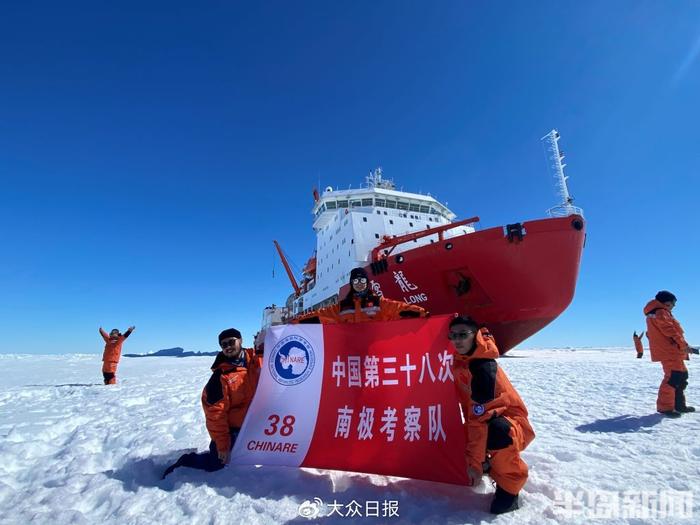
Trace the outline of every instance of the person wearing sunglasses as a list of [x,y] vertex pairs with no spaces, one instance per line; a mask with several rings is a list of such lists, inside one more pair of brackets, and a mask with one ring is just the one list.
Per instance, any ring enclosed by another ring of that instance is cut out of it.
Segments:
[[458,398],[465,418],[467,473],[472,486],[478,484],[483,474],[487,474],[496,482],[496,491],[490,507],[490,513],[499,514],[516,510],[519,506],[518,496],[528,477],[528,467],[519,454],[536,437],[528,419],[528,412],[521,398],[497,363],[499,352],[494,340],[486,328],[480,328],[472,318],[459,316],[450,321],[448,337],[456,351],[454,355],[454,375]]
[[219,343],[221,350],[217,355],[211,368],[212,374],[202,393],[201,400],[205,415],[206,426],[211,438],[208,452],[184,454],[172,465],[167,468],[163,475],[163,479],[175,469],[182,466],[213,472],[222,469],[229,461],[231,451],[256,390],[260,372],[259,361],[253,349],[242,348],[242,336],[237,329],[229,328],[219,334]]
[[358,266],[351,271],[349,281],[350,289],[347,295],[338,303],[309,314],[298,319],[297,322],[304,323],[359,323],[371,321],[387,321],[410,318],[426,317],[427,313],[423,308],[400,301],[391,300],[373,293],[370,288],[370,280],[366,271]]
[[689,357],[689,353],[697,353],[696,349],[689,346],[684,337],[684,332],[680,324],[674,317],[672,313],[677,301],[676,296],[671,292],[664,290],[658,292],[653,300],[649,301],[644,309],[647,326],[647,335],[649,342],[649,349],[652,362],[660,362],[663,368],[664,376],[658,391],[656,406],[658,412],[668,417],[675,418],[681,417],[683,413],[695,412],[695,408],[686,404],[685,391],[688,384],[688,370],[684,363]]
[[121,350],[124,342],[134,330],[135,326],[130,326],[123,335],[117,328],[110,330],[109,336],[100,326],[99,332],[105,342],[105,346],[102,361],[103,361],[102,372],[105,385],[109,385],[116,384],[116,373],[121,354]]

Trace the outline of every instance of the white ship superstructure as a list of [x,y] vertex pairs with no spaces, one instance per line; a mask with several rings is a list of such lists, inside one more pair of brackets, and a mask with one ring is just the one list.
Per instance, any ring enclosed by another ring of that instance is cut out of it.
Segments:
[[[293,312],[297,313],[335,302],[339,288],[347,283],[351,269],[368,264],[371,251],[385,238],[430,229],[451,223],[456,215],[430,195],[397,191],[392,181],[384,179],[379,168],[369,174],[365,188],[338,190],[328,187],[319,195],[312,210],[314,217],[313,227],[317,234],[315,275],[308,275],[308,281],[303,293],[293,301]],[[394,254],[437,241],[437,235],[429,235],[395,247]],[[474,231],[473,226],[465,225],[445,233],[446,238]]]

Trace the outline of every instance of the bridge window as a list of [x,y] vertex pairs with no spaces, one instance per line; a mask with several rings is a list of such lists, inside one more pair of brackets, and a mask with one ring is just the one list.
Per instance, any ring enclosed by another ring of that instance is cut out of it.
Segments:
[[388,200],[386,202],[386,206],[387,208],[396,209],[397,207],[397,203],[396,201]]
[[373,203],[373,199],[371,198],[363,198],[362,201],[362,206],[372,206]]
[[375,204],[376,206],[385,207],[386,205],[386,201],[383,199],[375,199]]
[[408,203],[399,201],[397,204],[397,208],[401,210],[408,210],[409,206]]
[[418,212],[420,209],[419,205],[415,204],[410,204],[409,208],[410,210],[411,211]]
[[336,209],[336,202],[334,201],[330,201],[326,203],[327,210],[328,209]]
[[361,205],[361,201],[359,200],[352,200],[351,202],[350,200],[351,207],[360,207]]
[[338,200],[337,203],[338,208],[348,208],[348,201],[346,200]]
[[424,205],[420,206],[420,210],[418,210],[422,213],[429,213],[429,207],[427,206],[422,206]]

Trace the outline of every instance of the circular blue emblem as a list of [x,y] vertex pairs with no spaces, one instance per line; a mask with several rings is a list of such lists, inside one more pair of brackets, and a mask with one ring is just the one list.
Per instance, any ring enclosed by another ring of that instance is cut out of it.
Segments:
[[474,404],[472,409],[475,416],[481,416],[485,411],[485,407],[481,404]]
[[312,372],[315,364],[315,356],[313,348],[307,340],[297,335],[290,335],[280,340],[273,348],[268,361],[269,370],[273,379],[281,385],[288,386],[299,384],[306,380]]

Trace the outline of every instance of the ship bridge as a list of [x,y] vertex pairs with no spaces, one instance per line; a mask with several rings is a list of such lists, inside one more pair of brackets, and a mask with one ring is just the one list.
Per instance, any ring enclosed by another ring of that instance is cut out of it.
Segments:
[[[347,283],[351,269],[358,266],[365,266],[369,261],[371,251],[387,236],[396,236],[408,233],[422,231],[451,223],[456,215],[430,195],[397,191],[392,182],[382,178],[381,169],[376,169],[368,176],[366,186],[358,189],[338,190],[328,187],[318,197],[312,211],[314,218],[313,227],[317,234],[315,279],[309,290],[297,299],[296,311],[312,309],[333,302],[341,286]],[[437,241],[437,235],[429,235],[397,247],[394,254]],[[473,226],[462,226],[445,233],[446,238],[474,231]]]

